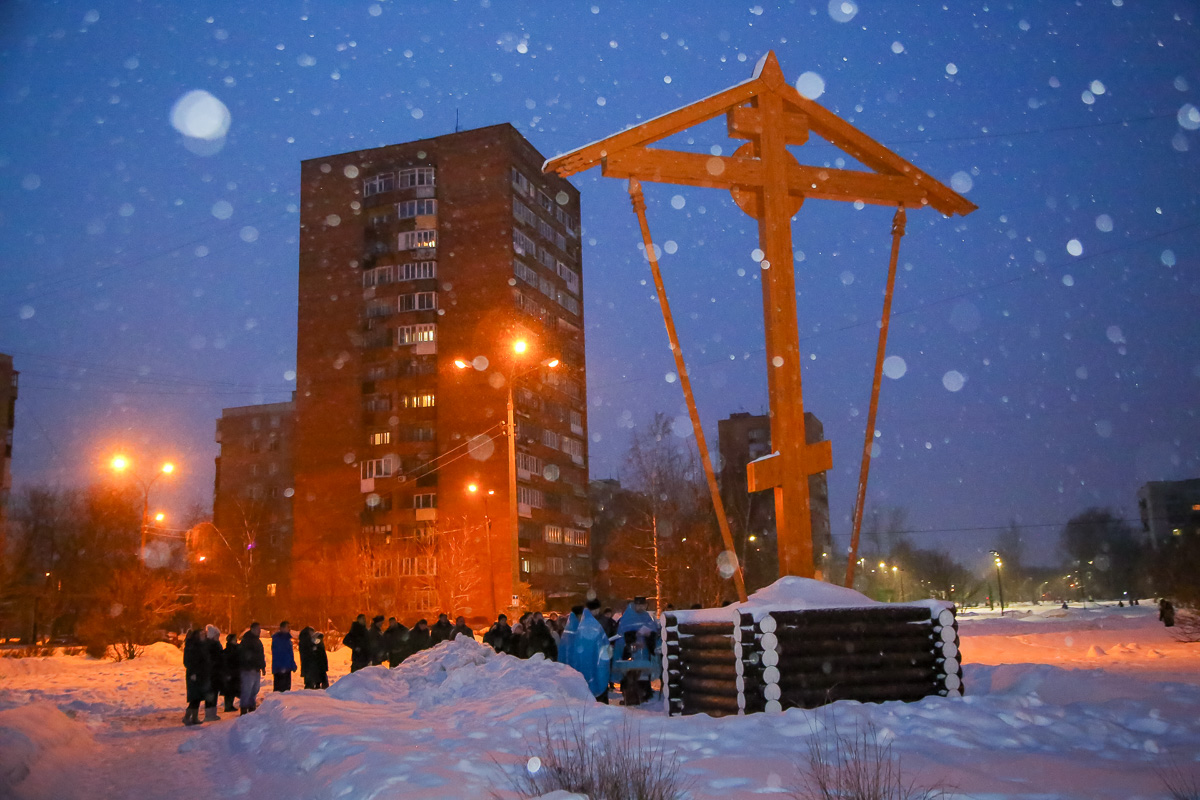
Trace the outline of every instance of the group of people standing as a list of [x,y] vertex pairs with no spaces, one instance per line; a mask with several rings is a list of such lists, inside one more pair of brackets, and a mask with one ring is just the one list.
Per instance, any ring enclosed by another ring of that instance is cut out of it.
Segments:
[[[646,609],[646,599],[640,596],[630,603],[618,620],[597,601],[574,607],[568,616],[527,611],[510,627],[507,615],[502,613],[481,639],[496,651],[527,659],[539,654],[546,659],[565,663],[582,673],[597,701],[607,703],[614,641],[622,640],[626,654],[636,647],[652,653],[657,625]],[[183,650],[188,703],[183,722],[186,726],[217,720],[217,700],[223,696],[225,712],[239,711],[242,716],[255,710],[262,679],[266,676],[267,664],[260,623],[255,622],[239,637],[228,633],[222,649],[220,631],[213,625],[187,632]],[[475,634],[460,615],[452,624],[443,612],[432,626],[423,618],[410,629],[393,617],[376,615],[368,626],[366,616],[360,613],[341,642],[351,651],[350,672],[385,663],[393,668],[414,654],[463,635],[474,640]],[[289,621],[284,620],[271,636],[271,669],[274,692],[290,691],[293,673],[300,671],[304,689],[324,689],[329,687],[329,664],[323,634],[309,626],[300,631],[295,649]],[[198,715],[201,702],[206,710],[203,719]]]

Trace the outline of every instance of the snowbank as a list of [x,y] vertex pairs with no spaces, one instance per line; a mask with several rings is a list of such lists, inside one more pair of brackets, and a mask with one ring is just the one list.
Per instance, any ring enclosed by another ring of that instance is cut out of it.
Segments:
[[138,659],[145,659],[144,663],[162,666],[169,666],[182,668],[183,662],[181,648],[166,642],[157,642],[146,646]]
[[[672,612],[680,622],[725,622],[737,619],[740,613],[751,613],[757,622],[772,611],[868,607],[882,604],[854,590],[817,580],[792,576],[785,576],[749,596],[747,601],[732,604],[722,608],[679,611]],[[887,605],[929,608],[932,617],[942,609],[954,607],[952,603],[934,600],[925,600],[913,602]]]
[[17,785],[21,783],[42,763],[52,765],[62,759],[71,758],[74,752],[91,745],[92,737],[86,727],[76,722],[49,703],[35,703],[0,712],[0,796],[10,796]]

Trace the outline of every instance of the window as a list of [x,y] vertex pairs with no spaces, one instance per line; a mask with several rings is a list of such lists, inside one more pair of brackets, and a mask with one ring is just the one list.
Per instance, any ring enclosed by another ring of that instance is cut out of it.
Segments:
[[396,310],[401,312],[427,310],[436,310],[437,306],[437,297],[436,292],[419,292],[421,293],[398,295],[396,303]]
[[536,190],[528,178],[515,167],[512,170],[512,185],[522,194],[529,197],[534,197]]
[[393,506],[393,497],[389,494],[369,494],[365,500],[364,510],[369,512],[373,511],[378,512],[383,512],[392,510]]
[[562,557],[546,557],[546,572],[552,575],[560,575],[564,574],[564,563]]
[[388,477],[392,476],[394,469],[394,459],[390,456],[386,456],[381,458],[365,460],[360,463],[361,478],[366,479]]
[[542,491],[528,487],[518,486],[518,502],[533,508],[543,508],[545,504],[545,497]]
[[525,471],[531,474],[541,475],[544,468],[542,460],[536,457],[526,453],[516,453],[517,465],[517,469]]
[[514,251],[522,255],[535,256],[537,251],[537,247],[534,241],[528,235],[517,229],[513,229],[513,243]]
[[250,499],[255,500],[262,499],[264,494],[262,485],[249,485],[246,490],[246,496]]
[[416,199],[399,202],[396,206],[398,219],[410,219],[419,216],[436,215],[437,200],[433,199]]
[[366,316],[369,318],[377,318],[387,316],[394,312],[394,305],[388,300],[378,299],[368,301],[366,309]]
[[375,395],[364,398],[363,403],[363,410],[369,412],[384,412],[392,410],[393,405],[390,395]]
[[567,288],[571,293],[578,295],[580,288],[580,283],[579,274],[572,270],[565,264],[561,261],[556,261],[556,268],[557,274],[566,282]]
[[541,191],[537,191],[537,198],[539,203],[544,210],[551,213],[554,211],[555,205],[549,195]]
[[371,434],[369,440],[371,445],[386,445],[391,443],[391,431],[378,431]]
[[563,543],[563,531],[560,526],[552,525],[546,525],[544,529],[544,538],[545,542],[553,544],[559,544]]
[[422,229],[400,233],[398,239],[398,249],[402,250],[425,249],[429,249],[436,248],[437,244],[436,239],[437,230]]
[[567,211],[563,207],[558,207],[555,211],[556,218],[566,229],[568,233],[574,237],[578,235],[578,227]]
[[271,434],[268,439],[267,444],[267,451],[277,452],[280,448],[280,440],[279,436],[275,434]]
[[400,559],[399,572],[400,576],[433,576],[437,574],[437,565],[436,558],[432,556],[417,556],[413,557],[405,557]]
[[582,462],[584,451],[583,442],[564,436],[561,439],[561,450],[571,456],[573,461]]
[[537,228],[540,235],[549,241],[554,241],[555,232],[552,226],[544,220],[538,219],[537,222]]
[[435,430],[432,426],[424,425],[408,426],[401,429],[401,436],[404,441],[434,441],[436,437]]
[[555,287],[552,281],[544,277],[540,277],[538,288],[541,293],[552,299],[555,297]]
[[382,192],[394,190],[395,186],[395,173],[389,172],[376,175],[363,181],[363,196],[368,197]]
[[437,508],[437,497],[436,493],[420,493],[413,496],[413,509],[433,509]]
[[403,169],[398,174],[397,188],[407,188],[421,186],[435,186],[436,177],[434,168],[430,167]]
[[578,547],[588,547],[588,534],[586,530],[573,528],[568,528],[564,530],[564,540],[565,544]]
[[373,578],[379,579],[392,577],[395,566],[395,560],[391,557],[386,557],[377,559],[373,557],[372,559]]
[[389,284],[394,281],[394,266],[390,265],[385,265],[363,271],[363,287],[367,288]]
[[532,285],[537,286],[539,280],[536,270],[526,265],[522,262],[518,260],[514,260],[514,274],[520,279]]
[[402,408],[431,408],[435,406],[435,394],[431,393],[422,393],[424,394],[405,395],[401,397],[400,404]]
[[517,308],[543,321],[548,315],[546,309],[531,298],[520,291],[514,291],[514,300]]
[[539,262],[544,266],[551,270],[554,270],[556,266],[557,260],[551,252],[545,248],[539,247],[537,251],[537,257]]
[[267,475],[274,475],[278,474],[279,470],[279,465],[275,462],[271,462],[268,466]]
[[272,597],[276,596],[277,588],[277,584],[271,583],[266,585],[266,590],[267,596]]
[[272,415],[270,418],[270,426],[273,428],[279,428],[281,423],[281,417],[278,415]]
[[556,449],[559,449],[559,437],[557,433],[549,430],[543,430],[541,434],[541,441],[543,445]]
[[560,233],[554,232],[554,241],[556,246],[562,251],[566,251],[566,240],[564,236]]
[[518,200],[514,199],[513,204],[513,208],[514,218],[523,223],[532,227],[536,227],[538,222],[537,215],[528,207]]
[[397,268],[397,280],[414,280],[432,278],[436,278],[436,261],[421,261],[419,262],[412,262],[404,264]]
[[365,536],[370,536],[374,535],[378,536],[387,537],[391,535],[393,528],[392,524],[380,524],[376,525],[361,526],[361,533]]
[[564,290],[557,290],[554,299],[564,308],[571,313],[579,315],[579,305],[576,299],[568,295]]
[[410,345],[425,342],[436,342],[436,324],[430,323],[417,325],[401,326],[396,329],[396,346]]

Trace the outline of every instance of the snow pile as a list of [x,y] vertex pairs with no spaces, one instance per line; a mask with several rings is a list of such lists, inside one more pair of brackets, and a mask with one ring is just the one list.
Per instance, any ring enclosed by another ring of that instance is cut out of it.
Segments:
[[520,696],[522,700],[556,698],[579,700],[591,700],[586,683],[578,672],[564,665],[538,658],[525,661],[503,654],[498,654],[490,647],[463,636],[416,654],[394,669],[380,666],[363,669],[340,680],[328,690],[329,696],[348,701],[377,704],[410,701],[422,708],[433,708],[464,701],[495,700]]
[[[694,622],[724,622],[736,619],[740,613],[751,613],[756,621],[773,611],[844,608],[859,608],[884,605],[854,590],[817,580],[785,575],[773,583],[749,595],[748,600],[717,609],[704,609],[671,612],[681,621]],[[905,606],[929,608],[932,617],[944,608],[951,608],[954,604],[933,600],[927,600],[908,603],[886,604],[892,606]]]
[[52,705],[45,703],[36,703],[0,712],[0,795],[7,797],[42,763],[52,766],[61,760],[70,759],[75,752],[90,745],[92,738],[87,728],[71,719]]
[[186,703],[181,650],[169,644],[160,643],[147,647],[144,655],[131,661],[96,660],[84,655],[18,659],[10,658],[0,659],[0,709],[40,702],[53,704],[63,711],[88,713],[106,717],[142,714],[183,708]]
[[179,647],[166,642],[157,642],[146,646],[143,651],[137,658],[144,659],[144,663],[159,666],[175,667],[182,668],[183,664],[182,651]]

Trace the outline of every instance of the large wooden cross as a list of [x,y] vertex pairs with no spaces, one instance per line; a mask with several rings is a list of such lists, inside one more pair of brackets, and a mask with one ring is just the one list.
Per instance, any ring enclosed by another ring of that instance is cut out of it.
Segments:
[[[566,177],[599,164],[604,176],[729,190],[740,208],[758,221],[760,244],[772,454],[747,465],[749,491],[774,490],[780,574],[813,577],[814,571],[808,476],[832,468],[832,451],[828,440],[807,445],[805,436],[791,222],[806,198],[846,201],[914,208],[929,205],[947,216],[972,212],[975,205],[788,85],[772,51],[758,63],[753,79],[617,134],[547,161],[543,170]],[[721,115],[725,115],[729,137],[746,141],[730,157],[652,148],[650,144]],[[838,169],[801,165],[787,148],[805,144],[814,132],[872,171]]]

